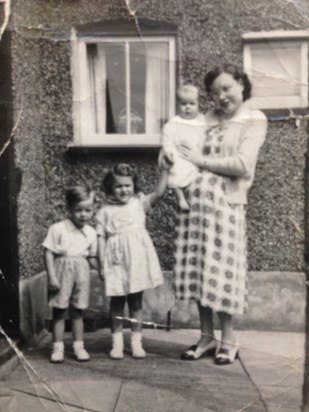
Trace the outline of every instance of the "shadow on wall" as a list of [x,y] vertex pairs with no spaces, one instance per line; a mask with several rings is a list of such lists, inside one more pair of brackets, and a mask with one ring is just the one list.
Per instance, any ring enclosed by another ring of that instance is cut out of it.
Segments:
[[[305,317],[305,277],[304,273],[276,272],[249,272],[249,309],[247,314],[235,317],[235,325],[236,329],[302,332],[304,331]],[[172,272],[165,272],[165,284],[155,289],[144,291],[144,320],[150,324],[144,327],[151,326],[151,322],[167,328],[170,317],[172,328],[199,328],[199,321],[197,309],[195,302],[175,301],[172,284]],[[20,304],[21,322],[20,327],[22,336],[31,346],[36,344],[49,327],[51,313],[47,303],[47,274],[43,272],[31,278],[20,281]],[[99,279],[97,274],[94,270],[91,274],[92,283],[89,309],[85,313],[85,331],[93,331],[100,328],[109,326],[109,301],[104,295],[104,285]],[[70,326],[68,321],[68,331]]]
[[[304,332],[305,328],[305,315],[306,289],[305,285],[306,279],[304,273],[276,272],[249,272],[248,280],[249,282],[249,304],[248,312],[243,315],[237,315],[234,319],[235,328],[245,330],[259,330],[293,332]],[[195,302],[177,302],[171,313],[172,322],[174,327],[186,327],[199,328],[199,323],[198,313]]]

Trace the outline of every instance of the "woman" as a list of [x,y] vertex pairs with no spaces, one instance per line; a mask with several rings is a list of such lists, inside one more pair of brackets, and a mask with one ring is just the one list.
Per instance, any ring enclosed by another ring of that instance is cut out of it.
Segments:
[[[190,207],[189,213],[180,212],[177,232],[175,262],[175,281],[176,297],[182,299],[195,299],[199,309],[201,332],[201,337],[198,343],[190,348],[181,355],[183,360],[195,360],[212,351],[215,355],[215,363],[220,364],[232,363],[238,355],[239,347],[233,329],[233,314],[241,314],[246,310],[247,300],[246,228],[245,223],[245,206],[247,202],[247,193],[252,184],[259,150],[265,139],[267,126],[267,121],[263,113],[257,110],[251,110],[247,102],[251,94],[251,84],[246,74],[231,65],[226,65],[209,72],[205,78],[205,88],[215,105],[206,115],[206,132],[202,154],[185,145],[180,148],[181,155],[199,168],[202,172],[186,191]],[[222,337],[219,345],[214,336],[213,311],[218,313],[222,330]]]

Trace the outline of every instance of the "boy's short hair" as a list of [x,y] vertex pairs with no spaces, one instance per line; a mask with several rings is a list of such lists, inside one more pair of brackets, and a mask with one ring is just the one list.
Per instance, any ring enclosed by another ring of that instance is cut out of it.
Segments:
[[199,89],[195,86],[190,84],[186,84],[181,86],[180,86],[177,91],[177,97],[178,99],[182,99],[184,96],[188,95],[192,96],[193,94],[198,100],[199,94]]
[[70,209],[74,207],[77,204],[83,201],[85,201],[89,199],[93,199],[94,202],[95,193],[87,186],[76,185],[76,186],[71,187],[66,190],[66,203],[68,208]]

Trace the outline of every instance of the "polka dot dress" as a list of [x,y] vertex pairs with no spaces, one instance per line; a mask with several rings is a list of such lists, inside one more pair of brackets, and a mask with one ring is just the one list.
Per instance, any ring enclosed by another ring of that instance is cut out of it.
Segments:
[[[176,297],[180,299],[194,299],[200,302],[202,306],[207,306],[216,311],[221,311],[231,314],[241,314],[247,309],[247,275],[246,252],[246,233],[245,210],[243,205],[229,205],[225,199],[225,178],[204,170],[189,187],[186,192],[190,208],[189,212],[180,212],[178,217],[177,228],[175,263],[174,269]],[[224,130],[224,125],[216,125],[207,131],[204,147],[204,154],[216,156],[220,153],[220,144],[223,138]]]

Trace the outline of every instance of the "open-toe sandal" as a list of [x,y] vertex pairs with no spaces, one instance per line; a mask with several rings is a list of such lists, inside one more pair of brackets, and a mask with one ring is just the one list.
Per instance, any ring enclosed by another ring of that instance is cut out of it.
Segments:
[[239,345],[237,341],[231,348],[218,348],[220,349],[216,352],[215,359],[215,363],[218,365],[225,365],[233,363],[238,357],[239,355]]
[[198,344],[190,346],[183,354],[182,352],[181,359],[184,360],[197,360],[201,358],[203,356],[214,356],[217,348],[217,342],[214,338],[209,344],[204,347],[199,347]]

